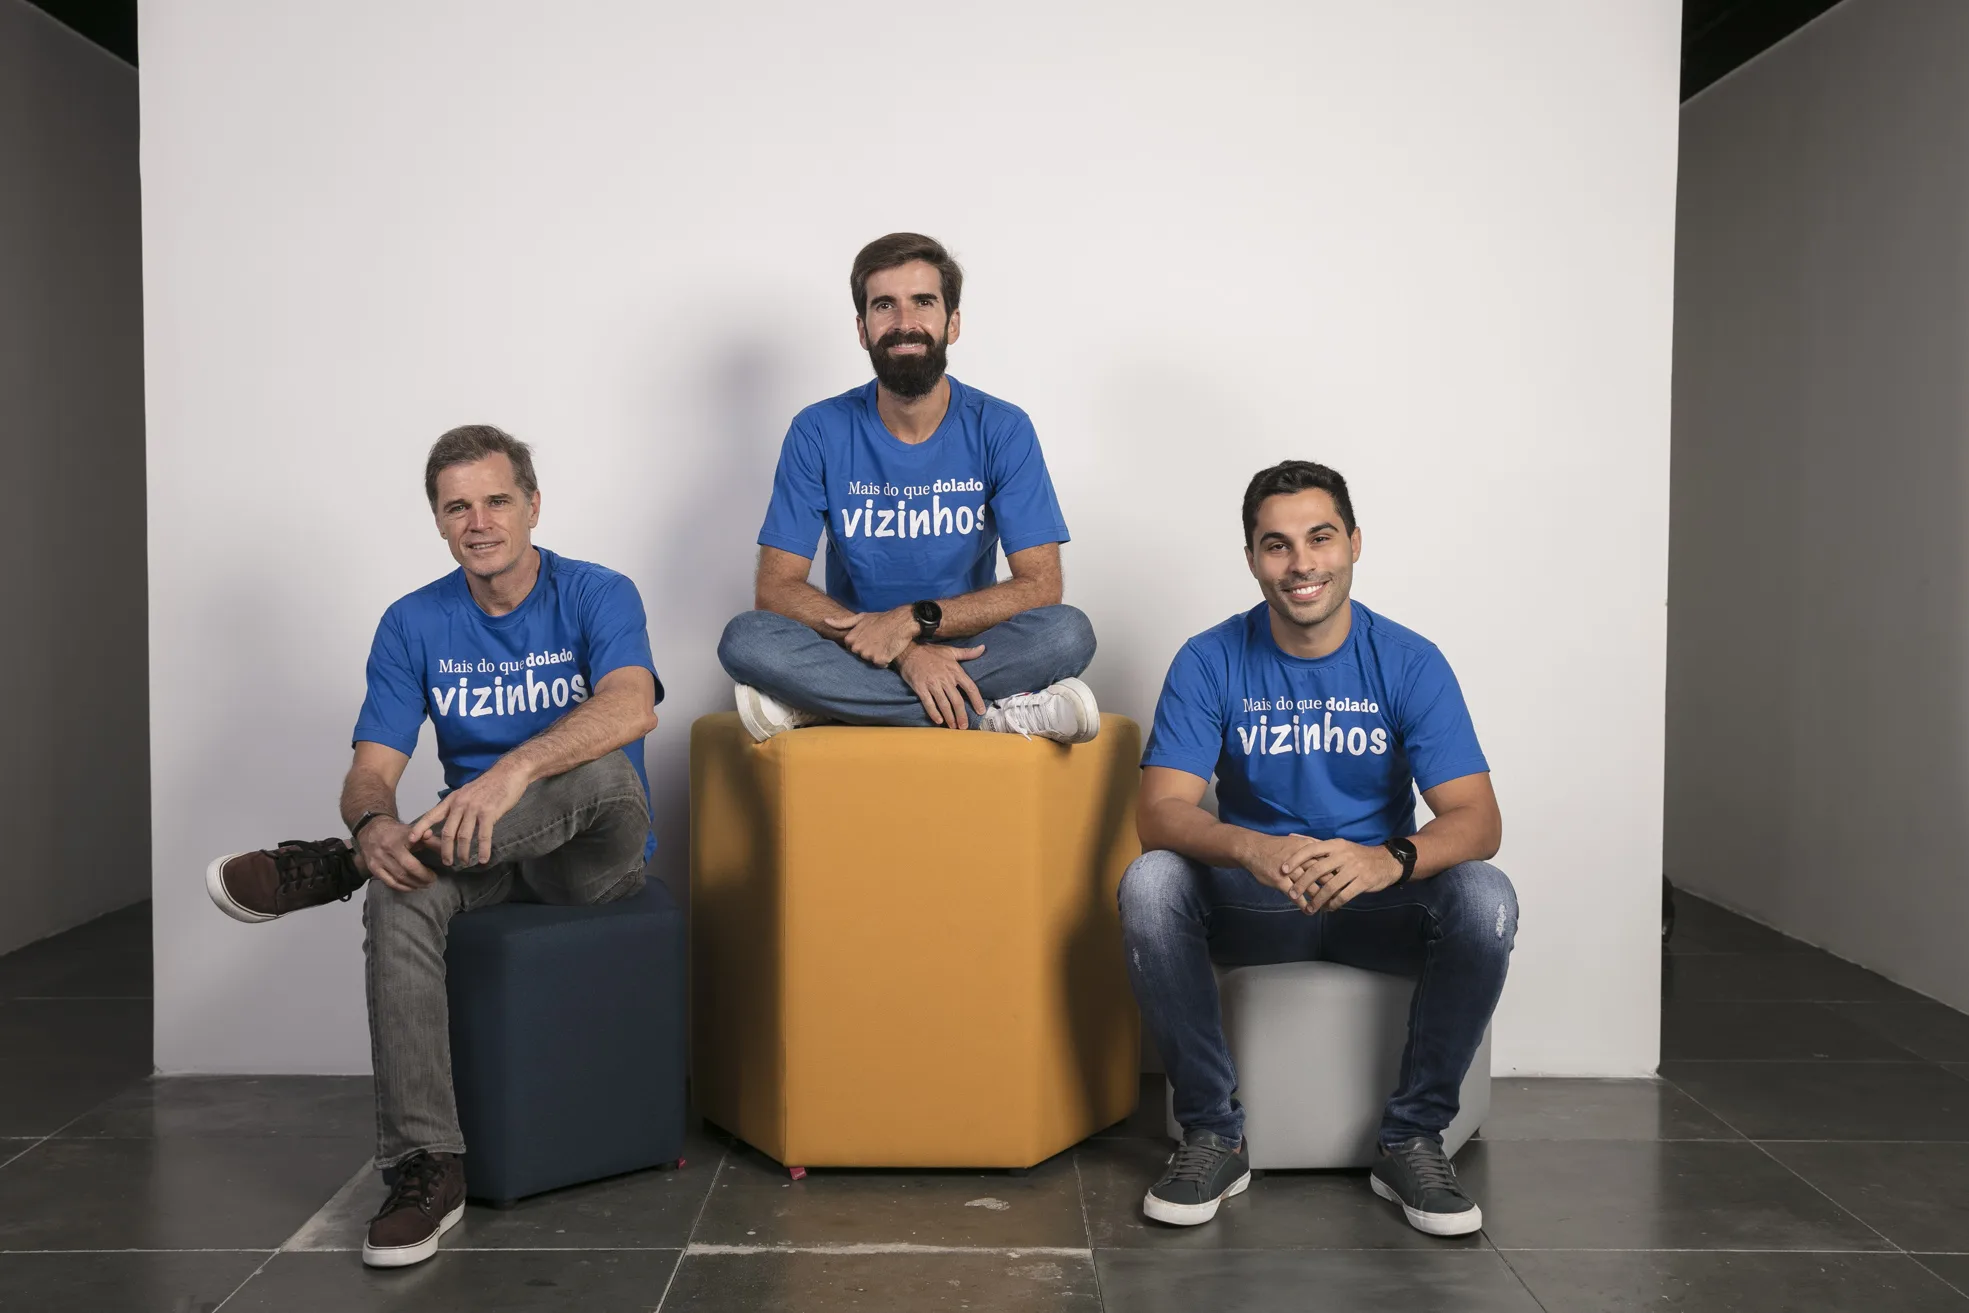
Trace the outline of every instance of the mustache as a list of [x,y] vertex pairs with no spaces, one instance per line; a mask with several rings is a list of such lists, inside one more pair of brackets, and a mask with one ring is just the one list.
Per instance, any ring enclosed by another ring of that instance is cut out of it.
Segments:
[[934,337],[922,330],[892,330],[875,342],[878,349],[888,349],[901,344],[915,344],[933,348],[938,344]]

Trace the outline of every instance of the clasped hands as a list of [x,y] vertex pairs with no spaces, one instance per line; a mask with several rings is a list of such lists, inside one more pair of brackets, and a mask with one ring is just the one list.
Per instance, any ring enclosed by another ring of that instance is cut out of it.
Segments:
[[960,664],[984,654],[984,646],[956,647],[945,644],[916,642],[920,629],[910,606],[902,606],[886,612],[847,614],[823,618],[845,649],[874,666],[895,668],[918,698],[932,723],[954,729],[968,729],[967,707],[981,717],[986,705],[978,688]]
[[366,823],[355,841],[358,868],[399,892],[408,893],[432,883],[438,878],[419,857],[435,857],[441,865],[452,870],[491,862],[494,824],[518,802],[528,784],[519,771],[498,764],[448,794],[432,808],[409,824],[388,816],[378,816]]
[[1261,883],[1286,893],[1308,915],[1345,906],[1358,896],[1390,887],[1400,879],[1403,863],[1383,846],[1368,846],[1337,838],[1317,839],[1301,835],[1275,836],[1261,835],[1252,840],[1245,867]]

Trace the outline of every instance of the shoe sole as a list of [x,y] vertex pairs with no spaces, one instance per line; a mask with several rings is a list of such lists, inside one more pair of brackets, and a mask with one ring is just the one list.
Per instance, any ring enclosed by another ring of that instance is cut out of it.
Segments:
[[465,1206],[463,1201],[445,1216],[434,1233],[425,1240],[413,1245],[377,1249],[365,1242],[362,1257],[365,1267],[390,1268],[409,1266],[427,1260],[437,1252],[440,1238],[462,1220]]
[[279,913],[261,913],[245,907],[234,900],[226,889],[223,878],[223,868],[228,862],[247,854],[238,853],[220,857],[209,864],[206,870],[206,882],[208,893],[212,900],[223,912],[237,920],[249,923],[261,923],[279,918]]
[[1069,696],[1074,705],[1076,720],[1076,731],[1073,737],[1056,741],[1071,743],[1084,743],[1097,737],[1100,726],[1098,703],[1091,688],[1080,679],[1070,677],[1059,682],[1054,687]]
[[763,717],[763,708],[759,705],[758,692],[748,686],[740,685],[735,688],[735,705],[743,726],[755,742],[766,742],[776,731],[766,727]]
[[1466,1212],[1451,1214],[1428,1213],[1408,1206],[1394,1189],[1385,1184],[1380,1177],[1370,1176],[1370,1184],[1376,1195],[1401,1207],[1410,1225],[1423,1233],[1440,1237],[1451,1237],[1469,1234],[1481,1229],[1483,1224],[1481,1209],[1475,1205]]
[[1184,1226],[1198,1225],[1212,1220],[1223,1202],[1242,1193],[1249,1187],[1251,1176],[1248,1170],[1215,1199],[1196,1204],[1185,1205],[1162,1200],[1150,1193],[1145,1196],[1142,1210],[1148,1218],[1171,1225]]

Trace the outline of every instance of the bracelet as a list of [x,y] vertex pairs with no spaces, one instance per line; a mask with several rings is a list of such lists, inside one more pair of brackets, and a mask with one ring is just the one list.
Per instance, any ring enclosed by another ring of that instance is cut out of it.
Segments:
[[362,829],[373,820],[387,814],[380,811],[365,811],[358,820],[351,828],[350,835],[352,841],[358,837]]

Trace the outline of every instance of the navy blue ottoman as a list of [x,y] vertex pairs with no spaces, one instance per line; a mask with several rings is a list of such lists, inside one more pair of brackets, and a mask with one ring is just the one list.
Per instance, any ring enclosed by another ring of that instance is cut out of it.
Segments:
[[503,1204],[534,1193],[678,1160],[685,1128],[686,931],[683,917],[664,885],[652,877],[640,893],[610,904],[581,908],[511,902],[462,914],[452,921],[446,954],[454,1089],[467,1152],[464,1161],[470,1196]]

